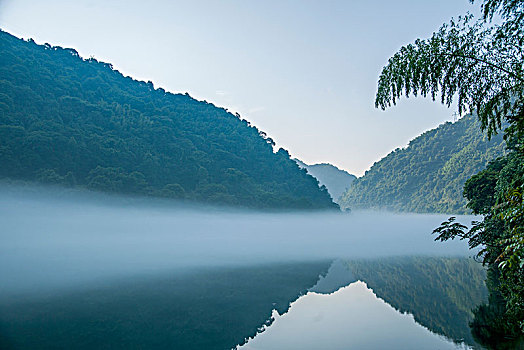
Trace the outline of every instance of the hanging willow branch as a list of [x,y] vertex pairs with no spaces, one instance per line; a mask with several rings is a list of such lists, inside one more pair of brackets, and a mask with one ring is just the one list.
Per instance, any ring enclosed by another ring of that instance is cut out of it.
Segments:
[[500,130],[503,118],[516,115],[517,106],[523,101],[524,73],[524,53],[520,36],[502,35],[508,28],[492,26],[486,27],[483,21],[472,22],[472,16],[468,15],[443,26],[427,40],[417,40],[412,44],[403,47],[391,58],[383,69],[379,79],[375,107],[384,109],[395,104],[401,96],[420,95],[424,97],[430,96],[434,100],[440,95],[441,102],[450,107],[456,100],[459,114],[476,112],[489,136]]

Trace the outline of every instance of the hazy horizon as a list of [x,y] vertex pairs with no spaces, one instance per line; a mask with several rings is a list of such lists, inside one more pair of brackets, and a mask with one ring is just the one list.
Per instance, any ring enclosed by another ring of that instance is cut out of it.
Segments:
[[155,85],[172,92],[188,93],[194,97],[238,113],[265,132],[293,156],[309,164],[330,163],[360,177],[373,163],[426,130],[452,119],[453,110],[429,100],[417,99],[404,100],[396,107],[384,112],[374,109],[374,95],[379,74],[386,61],[400,46],[420,37],[426,37],[451,18],[476,9],[468,0],[436,2],[405,0],[395,2],[381,1],[358,3],[343,1],[289,1],[267,2],[243,1],[202,1],[188,2],[163,0],[152,3],[133,1],[75,1],[55,0],[43,2],[24,0],[0,0],[0,28],[18,37],[33,38],[36,42],[74,48],[84,57],[93,57],[113,64],[116,69],[137,79],[153,81]]

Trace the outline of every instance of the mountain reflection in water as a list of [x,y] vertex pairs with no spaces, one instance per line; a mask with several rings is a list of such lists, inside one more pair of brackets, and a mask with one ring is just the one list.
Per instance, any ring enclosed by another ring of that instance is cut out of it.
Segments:
[[[301,262],[230,268],[223,267],[191,270],[145,276],[136,276],[95,286],[55,293],[0,299],[0,349],[104,348],[125,349],[129,348],[230,349],[256,335],[259,328],[270,325],[268,329],[248,343],[246,349],[280,343],[274,349],[294,348],[292,344],[301,344],[302,349],[334,348],[338,346],[364,348],[381,348],[380,341],[396,344],[403,349],[415,344],[418,350],[424,343],[431,348],[455,348],[454,344],[434,332],[456,340],[464,339],[470,344],[468,322],[471,308],[482,301],[484,271],[480,265],[467,258],[423,257],[401,257],[368,260],[336,261],[329,267],[329,262]],[[379,298],[361,282],[353,283],[356,278],[366,281]],[[364,326],[374,330],[367,333],[357,330]],[[310,345],[299,342],[311,335]],[[276,321],[271,325],[272,309]],[[414,335],[407,340],[405,333]],[[410,313],[403,314],[395,309]],[[324,346],[316,346],[324,341]]]
[[236,349],[319,349],[327,346],[331,349],[450,349],[474,347],[479,348],[473,339],[468,325],[472,318],[472,309],[487,299],[487,291],[484,284],[485,270],[472,259],[445,257],[395,257],[378,259],[337,260],[332,263],[326,276],[320,276],[319,281],[310,289],[308,294],[299,298],[284,315],[275,310],[272,316],[272,324],[263,328],[259,334]]
[[202,268],[183,271],[164,272],[151,275],[139,275],[57,293],[42,293],[38,295],[22,295],[15,298],[0,298],[0,349],[150,349],[217,350],[230,349],[247,337],[254,336],[259,328],[270,318],[273,308],[284,314],[292,303],[318,280],[319,273],[325,273],[329,267],[330,261],[286,263],[241,267]]
[[416,323],[412,315],[400,313],[378,297],[360,280],[331,294],[321,294],[310,292],[293,303],[288,313],[281,316],[275,311],[273,316],[275,320],[271,326],[244,345],[236,348],[240,350],[301,349],[417,349],[447,349],[468,348],[464,345],[458,345],[441,336],[435,334]]

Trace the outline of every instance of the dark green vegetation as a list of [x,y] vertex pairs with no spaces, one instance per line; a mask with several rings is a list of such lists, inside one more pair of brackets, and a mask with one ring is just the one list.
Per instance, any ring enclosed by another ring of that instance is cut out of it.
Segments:
[[308,165],[297,159],[294,159],[301,168],[305,168],[309,174],[316,178],[319,181],[320,185],[324,185],[335,202],[337,203],[340,197],[351,185],[356,178],[356,176],[338,168],[331,164],[327,163]]
[[[464,188],[464,194],[468,200],[467,206],[476,214],[482,214],[485,218],[480,222],[474,222],[470,229],[451,218],[435,230],[440,240],[459,238],[468,240],[471,247],[480,247],[479,256],[488,267],[489,302],[476,310],[472,328],[473,335],[484,345],[497,349],[524,347],[524,205],[523,201],[524,185],[524,0],[482,0],[484,17],[476,22],[470,15],[444,25],[427,40],[419,40],[402,48],[389,61],[380,76],[376,101],[376,107],[385,108],[394,104],[401,95],[419,94],[435,98],[440,94],[441,102],[449,106],[456,99],[459,111],[475,112],[479,117],[482,129],[487,131],[488,137],[499,131],[505,121],[509,125],[504,131],[504,136],[509,152],[467,181]],[[492,22],[493,16],[501,16],[497,24]]]
[[490,139],[480,131],[481,124],[474,115],[468,115],[453,123],[448,122],[413,139],[406,148],[397,149],[376,163],[362,177],[357,179],[339,201],[341,207],[355,209],[382,209],[398,211],[433,213],[467,213],[466,201],[462,195],[463,186],[468,178],[485,168],[489,161],[503,155],[505,147],[501,134]]
[[131,280],[92,289],[51,296],[39,296],[34,299],[14,301],[3,301],[0,305],[0,349],[199,349],[219,350],[230,349],[244,342],[245,338],[254,336],[260,327],[268,322],[274,308],[281,314],[287,311],[291,302],[295,300],[317,281],[319,274],[327,271],[329,262],[280,264],[253,267],[213,269],[143,278],[135,276]]
[[366,282],[376,295],[401,312],[407,312],[413,314],[415,320],[435,333],[443,335],[457,342],[463,341],[470,345],[475,345],[469,326],[473,318],[473,309],[487,299],[487,290],[484,283],[486,275],[485,269],[479,264],[471,259],[463,258],[401,257],[403,258],[391,258],[347,261],[347,265],[357,279]]
[[483,247],[478,255],[489,266],[487,284],[490,289],[489,303],[482,305],[477,309],[475,319],[472,325],[473,334],[483,343],[495,349],[513,349],[518,342],[524,348],[524,277],[519,255],[518,245],[524,243],[519,236],[522,231],[522,204],[514,205],[521,200],[521,193],[511,188],[517,181],[521,184],[524,178],[524,160],[522,152],[514,151],[507,156],[494,161],[484,170],[468,180],[464,188],[464,193],[469,201],[468,206],[476,214],[484,215],[484,221],[473,223],[470,229],[451,218],[434,231],[439,234],[438,239],[445,241],[456,237],[469,240],[470,247]]
[[107,63],[81,58],[75,50],[36,44],[32,40],[24,41],[0,30],[0,178],[55,184],[107,192],[145,195],[258,208],[336,208],[325,189],[319,187],[316,180],[298,167],[285,150],[273,151],[273,140],[241,118],[204,101],[198,101],[187,95],[169,93],[149,82],[137,81],[124,76]]

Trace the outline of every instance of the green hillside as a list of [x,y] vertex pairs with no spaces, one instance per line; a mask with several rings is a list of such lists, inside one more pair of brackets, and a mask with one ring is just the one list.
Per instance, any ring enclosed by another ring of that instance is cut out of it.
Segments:
[[395,150],[376,163],[362,177],[357,179],[339,201],[340,207],[355,209],[383,209],[396,211],[419,212],[452,213],[458,214],[467,212],[462,194],[465,181],[485,167],[489,161],[503,155],[505,146],[501,135],[494,135],[490,141],[480,130],[480,123],[474,115],[468,115],[454,123],[448,122],[441,125],[437,128],[426,132],[411,141],[406,148]]
[[56,184],[107,192],[157,196],[195,201],[259,208],[336,208],[325,189],[319,188],[317,180],[298,167],[286,150],[273,151],[274,141],[244,119],[205,101],[198,101],[185,94],[172,94],[161,88],[155,88],[152,82],[137,81],[118,72],[110,64],[80,57],[75,50],[36,44],[33,40],[24,41],[0,30],[0,178]]

